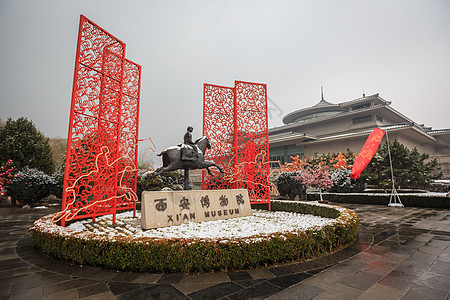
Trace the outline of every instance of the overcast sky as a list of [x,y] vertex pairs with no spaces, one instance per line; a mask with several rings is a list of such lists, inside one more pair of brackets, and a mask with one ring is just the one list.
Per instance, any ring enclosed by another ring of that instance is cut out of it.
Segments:
[[0,0],[0,117],[5,121],[9,116],[15,119],[22,116],[29,117],[47,137],[67,137],[69,115],[79,16],[84,15],[126,43],[126,57],[142,66],[140,125],[140,138],[152,137],[159,151],[171,145],[181,142],[187,125],[194,126],[193,138],[201,137],[202,130],[203,83],[231,86],[238,80],[266,83],[271,101],[269,127],[282,125],[281,118],[289,112],[316,104],[320,99],[320,88],[323,84],[326,101],[338,103],[377,93],[384,99],[392,102],[392,107],[418,123],[423,123],[436,129],[450,128],[450,1],[446,0],[302,1],[232,1],[228,0],[184,1],[40,1]]

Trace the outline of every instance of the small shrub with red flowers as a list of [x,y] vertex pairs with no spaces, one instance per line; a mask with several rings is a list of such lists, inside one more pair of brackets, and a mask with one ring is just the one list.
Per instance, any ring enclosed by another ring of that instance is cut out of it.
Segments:
[[20,175],[16,174],[17,175],[13,175],[13,171],[14,167],[12,167],[13,162],[10,158],[6,163],[0,166],[0,196],[3,196],[5,193],[5,187],[9,184],[11,179],[18,177],[20,177]]

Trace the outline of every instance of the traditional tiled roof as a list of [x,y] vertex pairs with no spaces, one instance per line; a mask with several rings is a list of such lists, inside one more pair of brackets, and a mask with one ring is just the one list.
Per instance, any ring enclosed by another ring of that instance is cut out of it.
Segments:
[[389,105],[392,103],[389,101],[387,101],[380,97],[378,93],[377,94],[366,96],[345,102],[339,103],[339,106],[344,107],[356,104],[360,102],[364,102],[368,100],[376,99],[381,101]]
[[450,129],[441,129],[439,130],[428,130],[427,133],[431,135],[443,134],[450,133]]
[[301,125],[302,126],[304,125],[322,121],[325,120],[331,119],[342,116],[354,114],[363,111],[373,110],[372,109],[385,106],[386,105],[380,104],[372,106],[350,111],[346,111],[334,114],[333,115],[323,116],[302,121],[294,123],[290,123],[285,125],[283,125],[269,129],[269,131],[274,131],[297,127]]
[[[372,103],[372,107],[377,106],[382,106],[389,105],[391,102],[385,100],[380,97],[379,98],[379,94],[376,94],[365,97],[367,96],[353,100],[336,104],[331,103],[323,99],[315,105],[310,107],[300,109],[292,112],[283,117],[283,121],[286,125],[291,123],[300,117],[306,116],[310,114],[328,112],[336,112],[331,116],[336,116],[342,113],[348,113],[349,106],[356,105],[354,104],[368,102],[376,99],[378,103]],[[304,122],[308,120],[320,120],[327,116],[321,116],[299,121],[300,122]]]

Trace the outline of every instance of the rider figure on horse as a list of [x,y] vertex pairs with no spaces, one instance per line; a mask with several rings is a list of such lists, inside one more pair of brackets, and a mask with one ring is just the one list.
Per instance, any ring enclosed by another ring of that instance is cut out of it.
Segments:
[[192,140],[192,136],[193,128],[192,126],[188,126],[187,129],[187,131],[184,136],[184,144],[187,145],[191,146],[193,149],[193,153],[192,153],[194,157],[197,157],[198,155],[198,149],[194,142]]

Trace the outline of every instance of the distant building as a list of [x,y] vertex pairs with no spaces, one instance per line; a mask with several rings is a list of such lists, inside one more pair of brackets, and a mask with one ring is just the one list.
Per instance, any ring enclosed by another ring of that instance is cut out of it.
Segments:
[[450,129],[434,130],[421,124],[416,123],[390,106],[391,102],[385,100],[376,94],[337,104],[333,104],[324,100],[322,92],[322,100],[314,106],[297,110],[286,115],[283,119],[284,125],[269,129],[270,161],[291,162],[290,156],[300,155],[300,157],[309,157],[315,153],[346,152],[347,148],[356,153],[359,152],[368,136],[374,128],[379,127],[388,132],[390,142],[396,140],[411,149],[416,147],[420,153],[428,153],[431,159],[436,158],[438,162],[437,170],[443,173],[445,178],[450,178]]

